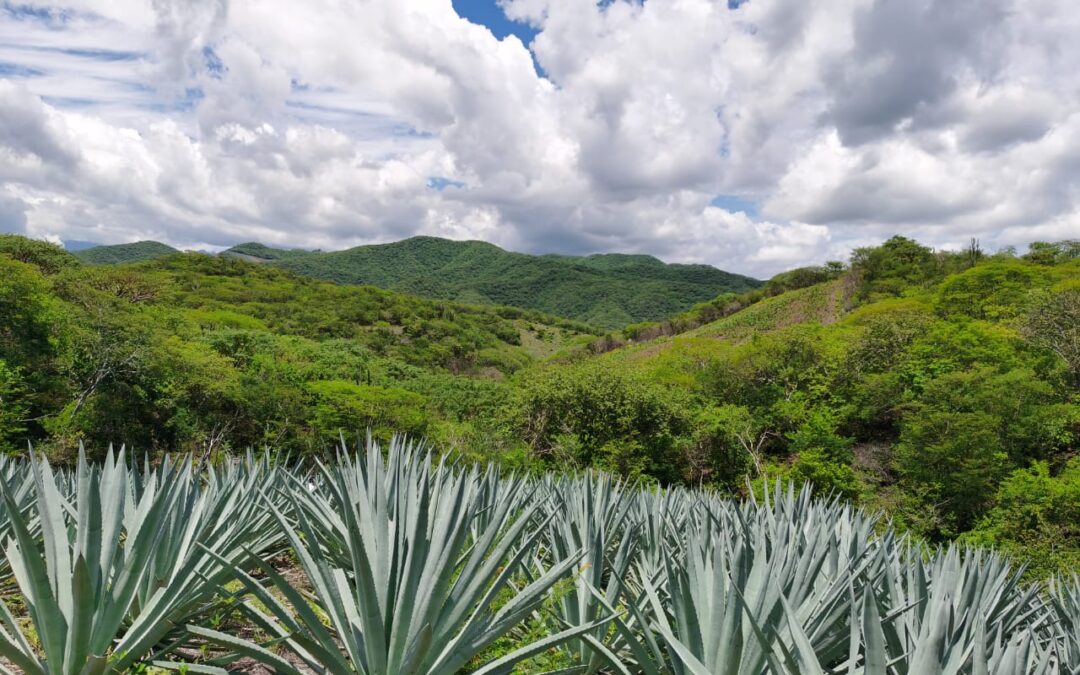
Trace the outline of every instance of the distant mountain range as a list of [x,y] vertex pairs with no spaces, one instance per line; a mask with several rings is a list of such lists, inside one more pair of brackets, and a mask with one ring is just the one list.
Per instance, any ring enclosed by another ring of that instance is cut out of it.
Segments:
[[[258,243],[240,244],[220,253],[292,271],[300,275],[347,284],[371,285],[421,296],[475,304],[495,304],[534,309],[611,330],[638,322],[660,320],[726,292],[740,292],[759,287],[763,282],[705,265],[668,264],[648,255],[600,254],[587,256],[533,255],[509,252],[489,243],[477,241],[456,241],[420,236],[388,244],[362,246],[330,252],[272,248]],[[77,256],[90,264],[114,264],[143,261],[179,252],[159,242],[145,241],[113,246],[100,246],[74,251]]]
[[88,247],[73,248],[67,241],[64,246],[82,261],[91,264],[119,264],[144,261],[168,255],[179,253],[179,250],[164,244],[154,241],[142,241],[133,243],[114,245],[95,245]]

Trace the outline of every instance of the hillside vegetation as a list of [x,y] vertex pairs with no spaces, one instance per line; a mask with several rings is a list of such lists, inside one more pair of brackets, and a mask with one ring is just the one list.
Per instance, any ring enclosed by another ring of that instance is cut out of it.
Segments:
[[507,375],[588,335],[588,327],[514,308],[474,307],[422,299],[369,287],[341,286],[226,257],[180,254],[122,267],[87,266],[58,246],[6,235],[0,243],[0,448],[17,454],[28,440],[55,458],[70,457],[82,441],[99,453],[114,440],[144,452],[238,450],[271,444],[285,452],[316,452],[334,442],[342,428],[352,434],[370,427],[383,438],[392,430],[424,435],[451,445],[475,432],[471,420],[486,413],[503,395]]
[[958,538],[994,544],[1031,562],[1034,574],[1080,566],[1080,457],[1080,244],[1035,245],[1026,256],[938,253],[897,237],[880,247],[857,251],[848,269],[817,270],[827,280],[771,295],[756,292],[740,298],[727,297],[696,312],[722,316],[704,324],[685,317],[608,336],[548,366],[518,376],[517,429],[534,453],[556,465],[599,465],[623,473],[741,490],[746,478],[783,477],[806,481],[890,514],[897,526],[934,542]]
[[260,243],[250,242],[237,245],[223,251],[223,255],[237,257],[250,262],[266,262],[318,254],[319,252],[300,249],[282,249],[270,247]]
[[89,264],[119,264],[144,261],[178,253],[178,250],[164,244],[154,241],[141,241],[127,244],[111,245],[100,245],[74,251],[73,254],[82,261]]
[[[111,442],[125,442],[141,451],[179,450],[209,455],[267,446],[296,455],[325,453],[340,431],[387,439],[393,430],[427,436],[438,448],[528,471],[596,467],[637,480],[668,485],[694,485],[742,495],[779,476],[887,513],[896,528],[928,542],[960,541],[994,545],[1028,563],[1032,577],[1078,568],[1080,554],[1080,243],[1034,243],[1029,253],[937,252],[901,237],[855,252],[849,263],[790,271],[751,291],[720,296],[660,323],[638,324],[600,338],[583,325],[521,310],[433,301],[369,287],[332,284],[233,258],[183,254],[125,267],[90,267],[49,244],[7,236],[0,247],[0,442],[17,454],[28,440],[59,461],[69,461],[81,440],[97,455]],[[607,256],[584,263],[617,268],[643,262]]]
[[367,284],[417,295],[476,304],[492,304],[521,307],[585,322],[603,329],[618,328],[631,323],[662,319],[728,291],[739,292],[760,286],[756,280],[703,265],[666,264],[653,257],[640,255],[536,256],[508,252],[493,245],[477,241],[460,242],[428,237],[416,237],[391,244],[363,246],[337,252],[316,252],[274,249],[258,244],[242,244],[224,252],[279,267],[307,276],[349,284]]

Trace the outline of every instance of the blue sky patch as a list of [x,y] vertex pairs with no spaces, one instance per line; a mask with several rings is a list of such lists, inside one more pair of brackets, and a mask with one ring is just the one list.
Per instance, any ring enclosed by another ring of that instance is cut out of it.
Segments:
[[70,19],[73,13],[69,10],[16,3],[4,0],[0,4],[0,13],[18,21],[35,21],[53,29],[62,28]]
[[500,40],[512,34],[517,36],[525,45],[529,44],[539,31],[530,25],[508,19],[502,9],[495,0],[452,0],[453,7],[457,14],[473,23],[487,27]]
[[141,59],[145,56],[138,52],[114,50],[98,49],[60,48],[46,48],[51,51],[57,51],[63,54],[96,60],[109,62],[122,61],[133,61]]
[[734,195],[718,195],[709,202],[711,206],[717,207],[733,213],[742,212],[752,219],[756,219],[759,215],[759,208],[756,202]]
[[212,48],[208,46],[203,48],[202,53],[207,72],[212,78],[221,79],[224,74],[225,70],[224,64]]
[[78,97],[42,96],[41,100],[52,106],[62,108],[86,108],[95,106],[100,104],[100,101]]
[[[452,0],[452,6],[459,16],[475,24],[487,27],[497,39],[502,40],[510,35],[516,35],[527,48],[539,32],[537,28],[526,23],[510,20],[498,4],[497,0]],[[530,50],[535,70],[540,77],[548,76]]]
[[56,47],[55,46],[19,46],[14,48],[19,49],[39,52],[56,53],[75,57],[107,62],[134,61],[143,59],[146,55],[140,52],[118,50]]
[[35,77],[43,75],[43,71],[17,64],[6,62],[0,62],[0,76],[7,77]]
[[183,112],[190,112],[194,110],[198,104],[205,96],[204,91],[198,87],[193,87],[185,89],[183,96],[176,98],[172,100],[162,101],[141,105],[138,107],[160,113]]
[[465,183],[458,181],[452,180],[445,177],[437,176],[428,177],[427,183],[427,187],[438,191],[442,191],[449,187],[460,188],[464,187]]

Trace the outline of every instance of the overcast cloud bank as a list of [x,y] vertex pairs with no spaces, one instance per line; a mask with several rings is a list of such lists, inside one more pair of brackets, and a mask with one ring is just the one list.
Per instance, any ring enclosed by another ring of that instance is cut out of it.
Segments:
[[243,241],[331,249],[422,234],[487,240],[513,250],[537,253],[645,252],[671,261],[700,262],[762,278],[792,266],[842,257],[852,248],[901,232],[938,247],[957,247],[977,236],[985,248],[1080,236],[1080,13],[1068,0],[802,0],[591,2],[580,0],[505,0],[505,14],[538,30],[531,46],[458,17],[449,0],[356,1],[212,0],[59,0],[59,5],[0,1],[0,231],[112,243],[152,238],[181,247],[220,247]]

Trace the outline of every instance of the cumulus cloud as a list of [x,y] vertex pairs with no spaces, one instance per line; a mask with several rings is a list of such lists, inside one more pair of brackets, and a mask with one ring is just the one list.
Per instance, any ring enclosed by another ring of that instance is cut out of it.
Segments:
[[[458,16],[449,0],[310,0],[61,0],[0,7],[0,229],[110,243],[153,237],[178,246],[220,247],[255,238],[270,244],[333,248],[422,234],[481,239],[529,252],[645,251],[673,261],[703,262],[762,277],[790,267],[843,256],[851,248],[903,231],[942,247],[979,236],[988,247],[1080,235],[1080,21],[1066,0],[749,0],[739,3],[710,0],[494,0],[510,19],[531,25],[532,42],[503,38]],[[752,204],[736,213],[717,204]]]

